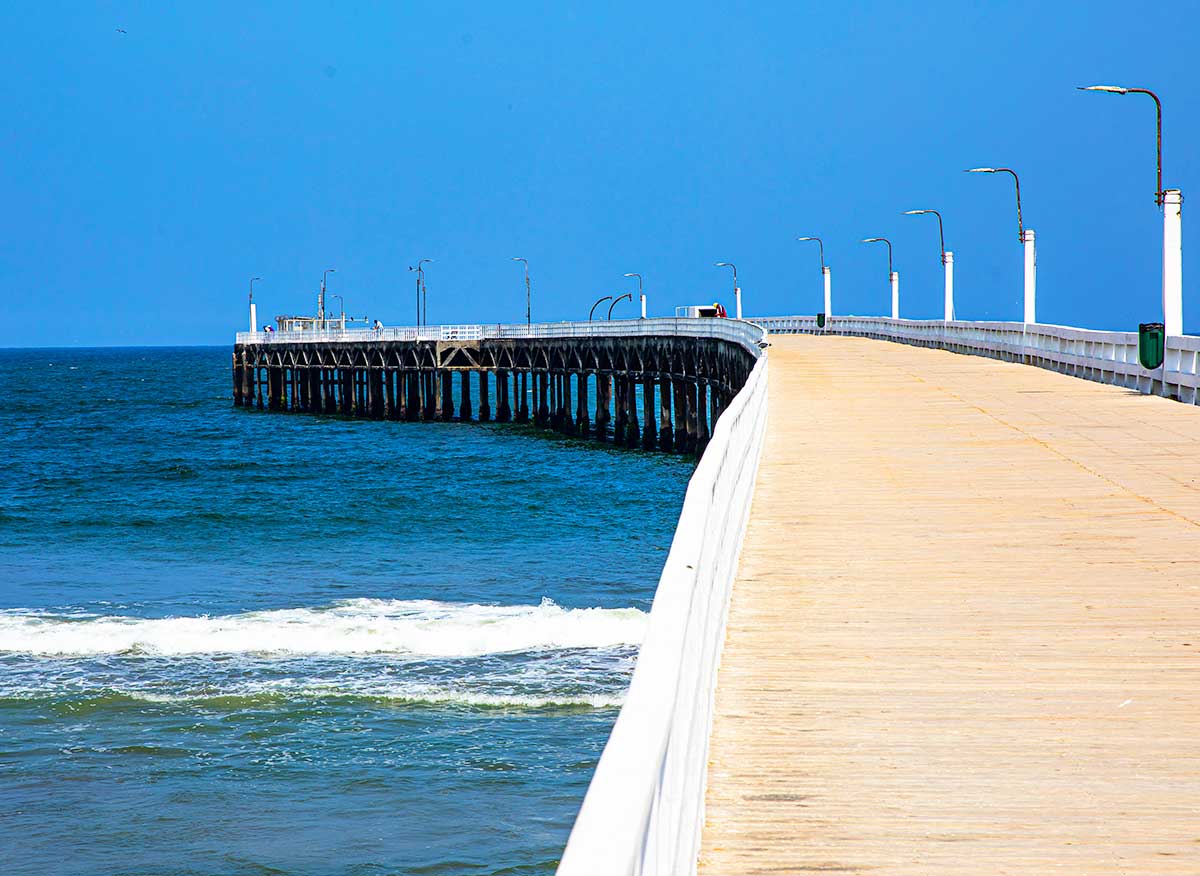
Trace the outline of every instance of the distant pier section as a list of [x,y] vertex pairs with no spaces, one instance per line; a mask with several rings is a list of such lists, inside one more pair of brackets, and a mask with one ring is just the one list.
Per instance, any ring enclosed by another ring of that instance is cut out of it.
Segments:
[[518,422],[628,447],[701,455],[718,419],[745,382],[765,341],[761,327],[737,320],[697,318],[664,318],[522,325],[457,325],[405,328],[327,329],[237,333],[232,365],[233,396],[237,407],[409,421]]

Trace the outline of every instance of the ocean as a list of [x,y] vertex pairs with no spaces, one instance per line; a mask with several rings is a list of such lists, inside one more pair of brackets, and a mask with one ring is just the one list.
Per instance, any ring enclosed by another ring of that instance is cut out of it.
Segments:
[[366,876],[552,873],[625,691],[693,463],[690,459],[611,448],[516,425],[377,422],[234,409],[230,399],[229,348],[0,351],[0,466],[0,846],[6,876],[125,874],[359,874]]

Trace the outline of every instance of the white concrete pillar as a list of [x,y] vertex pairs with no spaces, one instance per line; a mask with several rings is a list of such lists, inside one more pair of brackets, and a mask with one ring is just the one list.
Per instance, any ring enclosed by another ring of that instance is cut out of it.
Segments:
[[1025,229],[1023,241],[1024,249],[1024,310],[1023,321],[1028,324],[1036,323],[1036,259],[1035,232],[1031,229]]
[[822,267],[824,291],[824,310],[827,321],[832,314],[831,301],[831,272],[828,266]]
[[644,319],[647,317],[646,302],[646,297],[643,293],[640,296],[641,314],[641,318]]
[[742,304],[740,287],[735,287],[735,310],[737,319],[742,319]]
[[891,319],[899,319],[899,273],[894,271],[890,273],[891,297]]
[[1169,337],[1183,335],[1181,220],[1182,194],[1177,188],[1163,191],[1164,225],[1162,287],[1165,334]]
[[256,305],[252,300],[249,305],[249,329],[252,333],[258,331],[256,308]]
[[944,255],[944,268],[945,276],[944,299],[944,321],[954,321],[953,271],[953,253],[947,250]]

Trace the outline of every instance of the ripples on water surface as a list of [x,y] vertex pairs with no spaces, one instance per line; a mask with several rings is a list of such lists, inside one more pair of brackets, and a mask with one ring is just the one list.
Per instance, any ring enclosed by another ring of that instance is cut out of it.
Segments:
[[6,874],[550,874],[624,693],[690,470],[684,459],[605,449],[512,426],[370,422],[239,411],[230,407],[229,349],[128,350],[0,352],[0,378],[8,396],[0,421],[0,839]]

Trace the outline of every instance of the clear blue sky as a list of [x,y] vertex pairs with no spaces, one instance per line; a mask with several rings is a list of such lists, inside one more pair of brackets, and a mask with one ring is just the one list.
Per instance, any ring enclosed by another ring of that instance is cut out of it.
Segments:
[[941,281],[934,219],[901,216],[904,209],[930,207],[944,212],[961,319],[1020,319],[1021,263],[1010,178],[961,173],[974,165],[1010,165],[1021,172],[1026,216],[1039,238],[1039,315],[1043,321],[1127,330],[1160,317],[1161,215],[1154,204],[1154,104],[1146,97],[1084,94],[1073,86],[1107,82],[1156,89],[1165,102],[1165,183],[1184,190],[1185,323],[1200,331],[1200,9],[1193,3],[536,3],[26,3],[4,5],[6,69],[0,88],[3,125],[0,346],[228,343],[244,325],[247,279],[259,274],[260,323],[277,313],[312,312],[322,268],[337,267],[330,284],[354,313],[401,325],[412,321],[411,263],[427,256],[430,322],[522,320],[525,292],[516,255],[530,259],[536,320],[580,318],[597,296],[634,288],[625,271],[645,274],[651,314],[669,314],[677,304],[730,298],[728,276],[714,261],[736,262],[749,314],[814,313],[822,304],[817,252],[797,235],[824,235],[838,313],[882,314],[888,306],[885,250],[857,243],[865,235],[893,237],[905,316],[940,317]]

